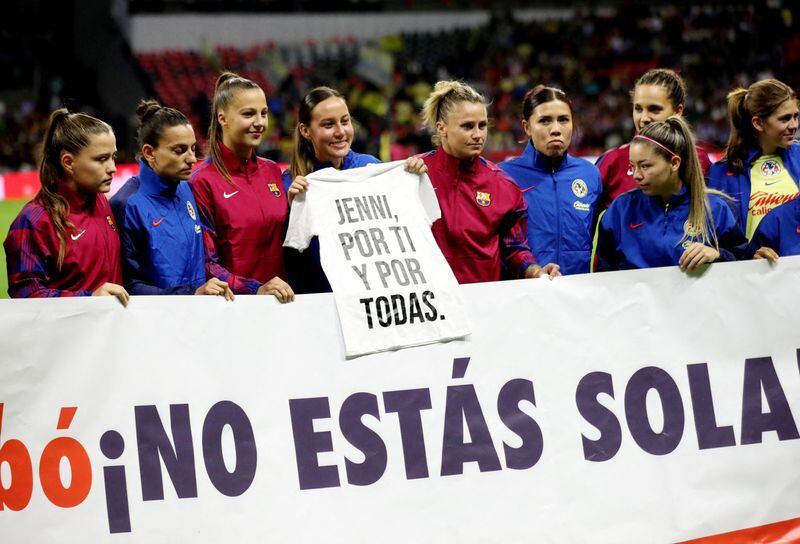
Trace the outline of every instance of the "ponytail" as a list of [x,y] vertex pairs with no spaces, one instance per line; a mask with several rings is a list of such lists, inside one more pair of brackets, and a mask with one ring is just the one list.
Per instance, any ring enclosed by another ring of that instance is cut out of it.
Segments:
[[711,213],[707,190],[698,155],[694,136],[687,122],[680,116],[671,116],[664,121],[648,124],[633,140],[647,145],[669,162],[674,155],[681,159],[678,175],[689,193],[690,203],[689,213],[683,236],[678,243],[682,243],[691,238],[699,238],[701,243],[719,249],[718,241]]
[[212,118],[209,125],[208,138],[208,145],[209,153],[216,168],[231,185],[235,185],[222,159],[220,144],[222,128],[218,120],[218,112],[226,108],[233,99],[238,90],[255,89],[261,90],[260,86],[250,80],[228,71],[220,74],[216,82],[214,92],[211,111]]
[[66,252],[66,231],[75,227],[69,220],[69,205],[66,199],[57,192],[58,184],[63,181],[66,174],[61,165],[61,151],[76,154],[89,145],[89,139],[92,135],[112,133],[111,127],[103,121],[82,113],[71,113],[65,108],[60,108],[51,114],[44,136],[41,162],[39,171],[41,186],[34,200],[43,206],[52,219],[59,242],[59,248],[56,266],[61,269]]
[[778,109],[786,100],[796,100],[796,94],[789,86],[776,79],[765,79],[752,84],[747,89],[739,88],[732,91],[727,95],[728,111],[728,116],[730,127],[730,133],[725,155],[729,170],[736,173],[743,173],[748,166],[745,162],[748,153],[751,149],[759,147],[757,135],[752,123],[753,116],[764,120]]
[[754,131],[751,125],[751,121],[748,117],[745,105],[745,100],[747,93],[746,89],[740,88],[730,92],[727,96],[728,115],[730,130],[726,151],[726,156],[730,170],[739,173],[744,171],[744,162],[748,150],[757,144]]
[[461,102],[479,103],[485,105],[487,100],[470,86],[459,81],[439,81],[435,85],[433,90],[424,103],[422,114],[424,123],[432,132],[431,142],[437,146],[442,142],[436,127],[437,122],[441,121],[446,122],[456,105]]

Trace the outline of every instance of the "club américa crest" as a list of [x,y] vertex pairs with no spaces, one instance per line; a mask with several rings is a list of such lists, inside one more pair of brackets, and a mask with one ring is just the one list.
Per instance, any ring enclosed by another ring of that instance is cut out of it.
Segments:
[[583,180],[578,178],[578,179],[573,180],[571,187],[574,195],[579,198],[585,197],[588,193],[588,189],[587,185]]
[[781,166],[779,162],[774,160],[765,160],[761,167],[761,172],[763,176],[768,177],[773,177],[781,173]]
[[701,236],[701,229],[694,227],[687,219],[683,226],[687,239],[683,241],[682,246],[685,249],[689,247],[692,244],[699,241]]

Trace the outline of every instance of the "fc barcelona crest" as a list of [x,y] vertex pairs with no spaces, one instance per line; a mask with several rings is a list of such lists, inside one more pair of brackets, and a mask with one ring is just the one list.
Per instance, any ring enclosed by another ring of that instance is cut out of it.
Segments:
[[268,187],[270,191],[275,197],[279,197],[281,196],[281,192],[277,184],[273,183],[268,183]]
[[476,201],[480,206],[487,207],[491,204],[491,194],[487,192],[482,192],[478,191],[476,194]]
[[116,226],[114,221],[111,215],[107,215],[107,217],[106,218],[109,225],[112,229],[112,230],[116,231]]

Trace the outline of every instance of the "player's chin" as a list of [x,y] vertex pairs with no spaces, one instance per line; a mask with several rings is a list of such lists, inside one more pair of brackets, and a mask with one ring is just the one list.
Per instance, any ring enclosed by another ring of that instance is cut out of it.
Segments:
[[467,147],[465,154],[471,159],[477,158],[481,154],[483,150],[483,146],[472,145]]

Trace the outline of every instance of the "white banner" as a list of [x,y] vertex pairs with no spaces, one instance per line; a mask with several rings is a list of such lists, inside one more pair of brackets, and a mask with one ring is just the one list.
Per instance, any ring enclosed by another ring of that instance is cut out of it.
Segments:
[[[764,262],[716,264],[700,277],[689,277],[674,268],[464,286],[464,293],[473,331],[469,341],[455,341],[346,360],[332,295],[309,295],[282,306],[269,297],[239,297],[230,304],[218,297],[134,297],[126,309],[110,298],[0,301],[0,538],[3,543],[168,542],[424,542],[650,543],[683,541],[782,522],[788,532],[800,526],[799,369],[800,258],[783,258],[774,268]],[[756,542],[742,533],[727,541]]]

